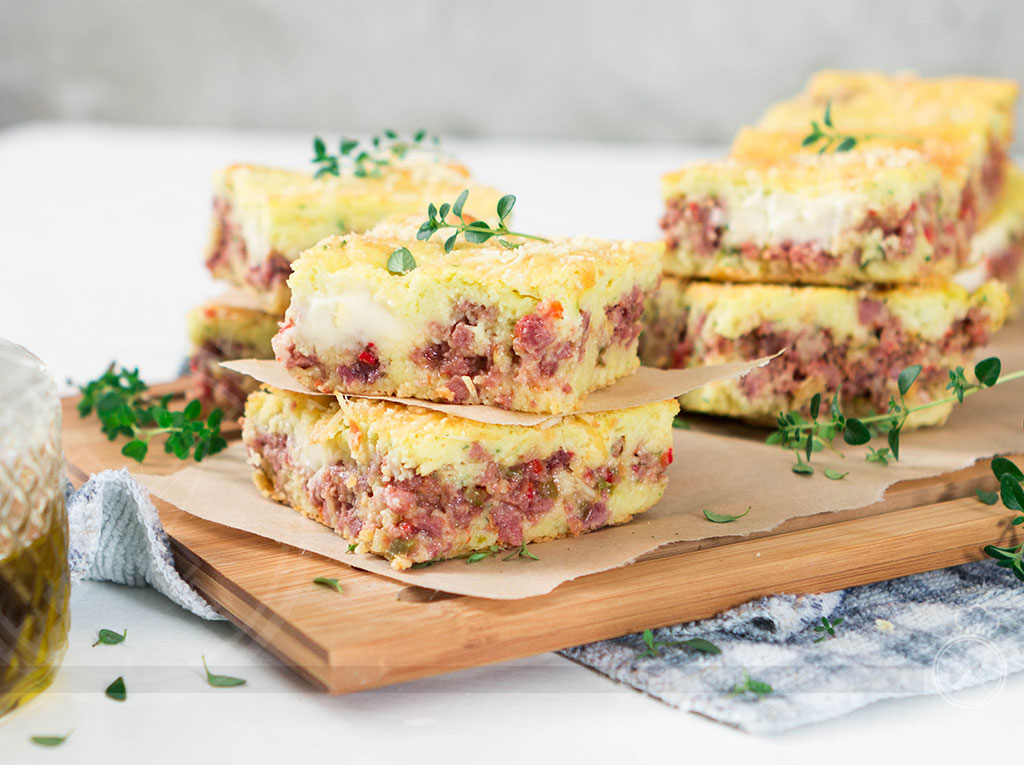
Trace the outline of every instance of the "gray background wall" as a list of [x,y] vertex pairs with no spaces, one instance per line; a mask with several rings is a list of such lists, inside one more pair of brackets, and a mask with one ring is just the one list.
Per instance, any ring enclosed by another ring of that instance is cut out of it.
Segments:
[[443,134],[723,142],[771,101],[796,91],[809,73],[824,66],[915,69],[927,74],[966,72],[1024,78],[1024,3],[1011,0],[714,1],[456,0],[162,0],[0,0],[0,125],[40,119],[98,120],[156,124],[374,132],[387,125],[404,130],[425,126]]

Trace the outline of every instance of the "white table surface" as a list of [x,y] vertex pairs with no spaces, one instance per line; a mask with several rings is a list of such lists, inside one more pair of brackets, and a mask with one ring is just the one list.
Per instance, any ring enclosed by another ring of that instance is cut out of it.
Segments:
[[[1011,677],[993,701],[978,709],[966,709],[936,697],[883,702],[837,720],[762,739],[669,707],[551,654],[343,697],[317,694],[228,623],[208,623],[178,609],[152,591],[85,582],[73,589],[70,647],[53,689],[0,721],[0,763],[87,762],[212,762],[279,763],[291,755],[308,754],[348,763],[369,761],[438,762],[712,761],[856,763],[926,758],[933,762],[973,760],[986,743],[1013,746],[1024,704],[1024,676]],[[28,346],[47,362],[59,380],[95,377],[111,359],[138,366],[152,382],[174,376],[186,351],[182,317],[190,306],[218,291],[203,269],[200,253],[207,233],[211,172],[220,165],[240,161],[301,166],[309,159],[309,136],[40,124],[0,131],[0,241],[4,245],[0,287],[0,334]],[[522,230],[641,237],[654,235],[659,208],[657,175],[702,153],[686,147],[536,143],[448,142],[482,179],[518,194],[517,224]],[[215,689],[206,686],[199,660],[204,653],[213,670],[248,678],[242,689]],[[124,645],[89,647],[102,627],[129,630]],[[31,745],[29,735],[74,732],[62,747],[50,750]],[[118,675],[125,676],[129,700],[119,704],[104,697],[103,688]]]

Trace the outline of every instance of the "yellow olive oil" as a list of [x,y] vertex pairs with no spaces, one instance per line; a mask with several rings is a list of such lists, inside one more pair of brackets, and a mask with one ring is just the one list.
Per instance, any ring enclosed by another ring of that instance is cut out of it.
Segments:
[[67,519],[63,497],[58,494],[49,504],[42,516],[49,519],[51,525],[27,543],[5,554],[0,547],[0,716],[36,695],[49,685],[65,651],[69,624],[68,598],[69,594]]

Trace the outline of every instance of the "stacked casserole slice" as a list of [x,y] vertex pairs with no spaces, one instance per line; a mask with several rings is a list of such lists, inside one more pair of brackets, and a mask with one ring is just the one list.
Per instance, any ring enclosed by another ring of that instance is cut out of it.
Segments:
[[[640,355],[646,365],[673,367],[737,360],[788,349],[778,361],[741,379],[715,383],[683,397],[684,409],[769,423],[782,411],[806,410],[815,392],[830,397],[841,389],[846,414],[860,416],[885,411],[900,370],[919,363],[923,369],[909,405],[943,396],[948,370],[965,363],[1004,321],[1009,307],[1006,286],[997,280],[976,279],[971,292],[953,278],[980,257],[985,257],[992,275],[1018,271],[1020,242],[1012,233],[1022,213],[1015,191],[1017,173],[1006,164],[1017,85],[1006,81],[971,78],[923,79],[912,75],[824,72],[812,78],[804,92],[769,109],[757,125],[740,131],[726,160],[691,165],[664,177],[666,255],[662,288],[648,303]],[[950,408],[935,407],[909,424],[943,423]]]
[[[576,412],[586,394],[633,373],[639,365],[637,347],[643,304],[651,297],[660,277],[661,245],[578,238],[535,241],[513,236],[478,244],[459,241],[446,253],[440,236],[423,242],[415,238],[421,220],[382,224],[363,234],[328,237],[301,255],[289,280],[291,302],[272,347],[294,377],[325,396],[266,389],[248,396],[243,435],[261,492],[334,529],[351,543],[351,550],[386,556],[396,568],[564,536],[624,522],[651,507],[663,494],[672,457],[672,420],[679,406],[672,400],[598,413]],[[418,406],[411,400],[492,407],[482,419]],[[501,410],[564,415],[533,425],[516,424]],[[404,253],[402,268],[390,268],[395,253]]]
[[472,211],[482,216],[493,210],[499,195],[493,188],[474,186],[466,167],[425,152],[413,152],[376,167],[372,173],[342,172],[317,178],[310,173],[236,164],[218,172],[214,182],[213,219],[205,263],[213,276],[231,286],[230,294],[195,309],[189,317],[189,334],[193,349],[191,359],[196,395],[207,408],[221,407],[229,418],[241,414],[245,396],[256,387],[251,379],[217,367],[219,361],[240,357],[273,358],[269,341],[288,306],[291,265],[302,251],[331,234],[363,231],[391,216],[405,216],[423,209],[432,199],[453,197],[466,187],[473,188]]

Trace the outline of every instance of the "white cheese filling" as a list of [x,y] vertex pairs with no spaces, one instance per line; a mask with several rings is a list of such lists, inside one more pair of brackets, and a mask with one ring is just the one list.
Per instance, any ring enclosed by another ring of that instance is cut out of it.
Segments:
[[864,215],[865,205],[863,196],[844,193],[832,193],[813,198],[788,192],[756,192],[727,202],[727,230],[724,237],[726,244],[738,246],[746,242],[752,242],[758,245],[777,245],[786,242],[819,242],[824,249],[832,249],[833,242],[842,233],[859,224]]
[[311,345],[317,352],[353,350],[373,343],[381,355],[398,354],[411,343],[410,327],[384,304],[376,300],[365,285],[349,284],[339,292],[325,296],[314,296],[294,303],[296,308],[294,331],[304,344]]

